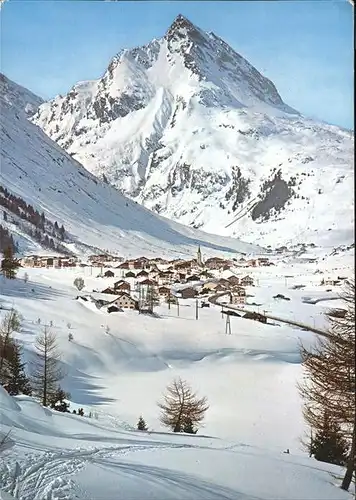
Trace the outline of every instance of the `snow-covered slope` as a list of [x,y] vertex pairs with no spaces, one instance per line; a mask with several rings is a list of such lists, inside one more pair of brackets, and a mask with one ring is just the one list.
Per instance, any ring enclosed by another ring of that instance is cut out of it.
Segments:
[[[76,252],[84,250],[82,244],[134,256],[145,254],[150,255],[193,255],[199,243],[206,254],[230,253],[235,251],[252,252],[255,247],[230,238],[223,238],[194,230],[156,215],[133,201],[127,199],[112,187],[97,179],[44,134],[42,130],[27,119],[25,110],[28,103],[35,106],[40,101],[2,75],[0,82],[1,124],[1,182],[11,193],[21,197],[51,220],[64,225],[74,244],[69,247]],[[15,227],[7,222],[1,221],[17,236],[24,249],[33,250],[35,244],[17,231]]]
[[68,94],[41,105],[33,120],[54,140],[74,156],[92,173],[107,180],[128,196],[160,214],[188,225],[222,235],[233,235],[264,244],[278,245],[299,242],[312,242],[330,246],[353,241],[353,135],[350,131],[308,119],[284,103],[273,84],[215,34],[203,32],[182,16],[178,16],[163,38],[151,42],[145,46],[123,51],[113,58],[106,72],[100,80],[77,83]]
[[24,396],[10,397],[0,385],[0,419],[3,431],[11,430],[17,446],[4,452],[4,459],[0,466],[0,499],[21,498],[25,500],[59,498],[84,500],[91,499],[111,500],[116,497],[131,500],[224,500],[281,499],[318,500],[323,497],[332,500],[349,500],[352,496],[332,484],[331,474],[340,474],[340,468],[313,460],[279,453],[269,453],[262,449],[205,437],[160,434],[110,429],[88,418],[60,413],[43,408],[31,398]]
[[[352,487],[349,495],[337,487],[343,472],[341,468],[309,458],[300,441],[310,430],[303,420],[301,403],[296,384],[303,376],[300,354],[300,342],[308,349],[315,343],[316,334],[283,324],[264,324],[239,317],[231,317],[231,335],[224,335],[226,326],[219,307],[199,308],[199,317],[196,321],[194,299],[180,300],[180,308],[163,303],[155,307],[155,317],[128,310],[110,314],[82,300],[74,300],[78,293],[73,284],[74,278],[81,277],[86,281],[82,295],[103,296],[91,291],[109,286],[118,278],[100,278],[88,268],[77,267],[69,269],[20,269],[16,279],[8,280],[0,276],[0,321],[12,306],[23,316],[21,329],[13,337],[23,345],[24,362],[31,362],[36,337],[47,323],[56,335],[65,377],[60,384],[70,395],[71,410],[83,407],[86,417],[58,413],[42,407],[27,396],[10,397],[0,388],[0,437],[11,430],[9,447],[0,457],[0,487],[22,500],[111,500],[115,499],[132,500],[352,500]],[[281,316],[295,317],[307,324],[325,328],[321,314],[336,302],[304,304],[303,297],[323,294],[332,298],[338,287],[332,287],[334,293],[326,293],[320,282],[322,275],[314,275],[315,265],[276,258],[274,267],[262,267],[249,270],[259,285],[248,288],[249,302],[258,301],[262,308]],[[167,384],[179,376],[188,381],[199,395],[207,397],[210,406],[198,435],[171,434],[160,424],[158,403]],[[318,265],[325,276],[330,272],[350,277],[353,261],[351,254],[330,256]],[[150,429],[148,433],[134,431],[141,413]],[[282,293],[292,299],[284,305],[273,299],[276,293]],[[247,270],[235,268],[235,272],[244,276]],[[304,289],[294,289],[294,284],[304,284]],[[26,271],[29,282],[23,280]],[[68,341],[69,331],[74,337]],[[283,453],[288,447],[290,454]]]

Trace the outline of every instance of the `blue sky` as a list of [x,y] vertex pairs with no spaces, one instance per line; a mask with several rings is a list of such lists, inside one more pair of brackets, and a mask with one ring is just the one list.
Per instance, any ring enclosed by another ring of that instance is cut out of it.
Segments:
[[129,2],[44,0],[8,0],[1,9],[1,72],[46,99],[68,91],[76,81],[97,78],[103,74],[110,60],[121,48],[137,46],[163,35],[178,13],[183,14],[202,29],[215,32],[252,63],[256,68],[273,81],[285,102],[307,115],[349,128],[353,128],[353,10],[347,0],[306,0],[277,2],[259,1],[242,2],[134,1]]

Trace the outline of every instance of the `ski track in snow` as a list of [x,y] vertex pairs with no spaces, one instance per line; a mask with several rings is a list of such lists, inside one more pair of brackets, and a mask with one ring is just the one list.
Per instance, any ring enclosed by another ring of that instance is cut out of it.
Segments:
[[16,463],[4,467],[0,472],[2,480],[6,485],[4,489],[15,496],[19,495],[22,500],[73,500],[73,489],[74,483],[71,477],[78,473],[89,463],[98,463],[105,464],[106,459],[124,456],[129,453],[154,451],[158,450],[167,449],[195,448],[196,446],[184,444],[169,444],[164,443],[153,445],[134,445],[126,446],[98,448],[91,450],[83,449],[85,450],[66,451],[58,453],[45,453],[38,461],[38,455],[32,455],[24,461],[19,463],[21,471],[15,482],[14,477],[14,471]]

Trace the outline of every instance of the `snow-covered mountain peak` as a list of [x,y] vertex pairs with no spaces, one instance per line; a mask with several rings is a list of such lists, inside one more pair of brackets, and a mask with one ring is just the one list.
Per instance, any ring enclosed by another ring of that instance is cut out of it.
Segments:
[[186,39],[193,43],[202,45],[206,44],[208,38],[206,33],[196,26],[185,17],[183,15],[179,14],[175,19],[165,34],[165,38],[171,45],[173,48],[173,42],[180,42]]
[[[180,14],[162,38],[153,40],[144,46],[123,50],[113,58],[101,79],[76,85],[68,94],[41,105],[33,121],[91,172],[106,180],[127,196],[160,214],[192,226],[223,235],[236,235],[264,245],[318,240],[319,230],[325,233],[324,241],[329,239],[333,230],[339,231],[338,242],[352,234],[352,195],[353,133],[306,118],[285,103],[273,82],[264,76],[233,48],[216,34],[204,32]],[[286,226],[281,222],[291,218],[295,222]],[[337,205],[337,210],[326,208]]]

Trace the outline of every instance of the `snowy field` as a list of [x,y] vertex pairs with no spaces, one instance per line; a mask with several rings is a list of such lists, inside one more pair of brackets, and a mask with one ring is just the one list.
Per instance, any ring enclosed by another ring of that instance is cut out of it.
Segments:
[[[109,286],[118,278],[98,278],[95,270],[79,269],[21,269],[15,282],[0,278],[0,315],[13,306],[24,316],[22,330],[15,336],[24,344],[26,360],[30,360],[36,334],[40,332],[43,324],[52,322],[63,355],[62,361],[66,374],[62,387],[71,393],[71,409],[82,406],[87,414],[91,411],[95,418],[59,414],[42,408],[29,397],[11,398],[2,393],[0,404],[1,433],[11,429],[11,438],[17,444],[5,452],[7,459],[0,470],[3,489],[16,494],[15,461],[24,499],[140,499],[242,499],[263,498],[292,499],[349,498],[334,485],[339,469],[307,458],[300,441],[306,432],[295,382],[301,377],[299,342],[309,345],[315,340],[315,334],[284,325],[267,325],[231,316],[232,335],[225,335],[225,321],[219,307],[199,308],[199,319],[195,320],[195,300],[180,300],[179,314],[176,306],[163,304],[155,309],[158,317],[139,315],[137,311],[109,314],[97,309],[94,304],[76,300],[78,292],[73,285],[74,277],[83,276],[86,285],[81,295]],[[333,299],[341,289],[333,287],[330,293],[319,285],[322,277],[314,274],[315,264],[290,264],[279,261],[272,267],[234,270],[239,275],[253,275],[256,286],[248,288],[248,301],[261,304],[260,308],[287,318],[295,318],[311,325],[326,326],[321,314],[328,308],[340,303]],[[176,376],[186,379],[200,395],[207,395],[210,406],[204,425],[197,436],[172,435],[160,425],[157,403],[167,384]],[[352,259],[334,255],[322,265],[324,273],[351,274]],[[137,420],[142,413],[150,429],[148,434],[135,432]],[[313,304],[304,303],[305,297],[330,298]],[[278,293],[290,297],[290,301],[272,299]],[[305,289],[291,289],[295,284],[305,284]],[[25,270],[30,278],[26,284],[23,279]],[[73,335],[73,341],[68,341],[69,330]],[[291,455],[282,454],[288,447]]]
[[2,427],[11,426],[17,444],[4,453],[5,460],[0,466],[0,474],[3,490],[14,495],[10,497],[0,494],[0,498],[20,498],[25,500],[54,499],[109,500],[121,498],[127,500],[200,500],[220,500],[235,499],[246,500],[265,499],[282,500],[295,498],[309,500],[329,499],[337,500],[350,499],[351,495],[334,486],[340,474],[338,467],[293,455],[288,455],[259,448],[205,436],[201,437],[163,433],[132,432],[121,429],[115,431],[92,420],[77,416],[57,413],[41,407],[30,398],[22,396],[10,398],[0,386],[0,403]]

